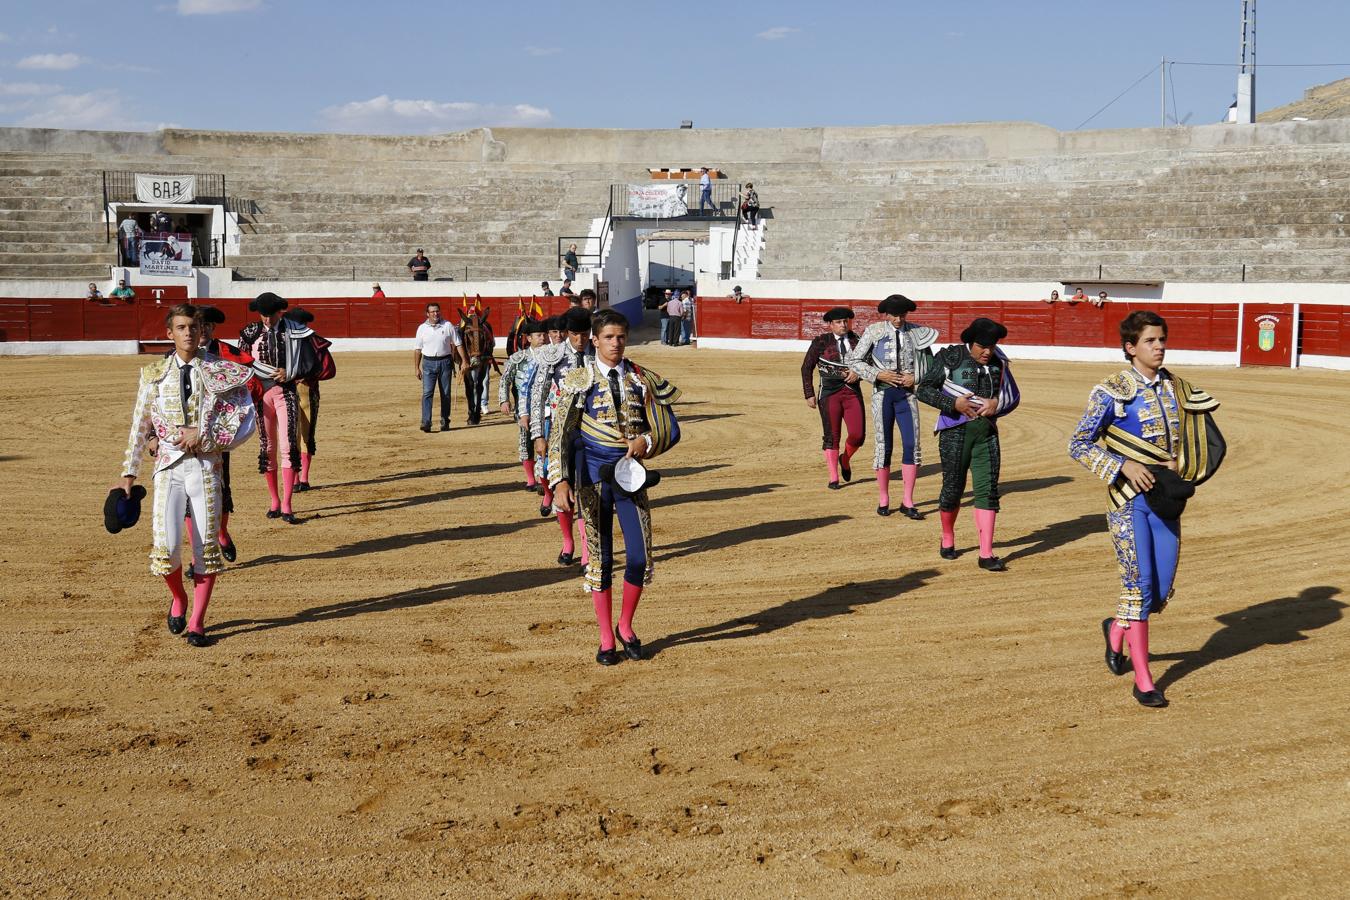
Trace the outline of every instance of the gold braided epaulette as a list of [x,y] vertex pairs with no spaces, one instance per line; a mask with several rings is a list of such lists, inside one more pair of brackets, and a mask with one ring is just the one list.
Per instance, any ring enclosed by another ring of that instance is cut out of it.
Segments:
[[1139,382],[1129,370],[1122,370],[1099,383],[1095,388],[1102,390],[1110,396],[1119,401],[1124,402],[1131,400],[1136,396],[1139,386]]

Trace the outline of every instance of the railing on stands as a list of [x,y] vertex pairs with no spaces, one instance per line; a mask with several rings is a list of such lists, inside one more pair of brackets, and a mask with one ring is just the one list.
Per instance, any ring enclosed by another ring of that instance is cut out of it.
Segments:
[[683,194],[675,202],[677,211],[670,215],[660,215],[644,211],[630,201],[629,184],[612,184],[610,190],[610,204],[612,217],[636,217],[666,220],[679,219],[727,219],[739,216],[739,206],[742,184],[720,180],[713,181],[711,187],[712,210],[706,208],[700,210],[700,186],[698,180],[676,180],[643,182],[634,186],[657,188],[684,188]]
[[[603,220],[600,234],[597,239],[589,235],[581,236],[558,236],[557,241],[557,258],[562,268],[565,251],[564,247],[565,241],[569,249],[573,242],[579,242],[583,249],[577,253],[578,267],[588,265],[597,270],[603,263],[607,250],[607,243],[612,235],[613,206],[612,200]],[[594,239],[597,250],[591,251],[585,249]]]
[[[103,170],[103,205],[100,212],[105,221],[105,242],[112,243],[114,227],[106,215],[109,203],[140,203],[135,184],[136,172],[119,170]],[[206,205],[221,205],[225,210],[241,213],[256,213],[256,204],[246,201],[232,205],[227,194],[226,177],[222,174],[195,174],[196,190],[193,202]],[[225,257],[225,242],[222,235],[217,243],[215,235],[210,239],[213,245],[210,255],[211,262],[197,262],[208,258],[194,248],[194,263],[201,265],[223,265]],[[119,242],[119,265],[125,255]]]

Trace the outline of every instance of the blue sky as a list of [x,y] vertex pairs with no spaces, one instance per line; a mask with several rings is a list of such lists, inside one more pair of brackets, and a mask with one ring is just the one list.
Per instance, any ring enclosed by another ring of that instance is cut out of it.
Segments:
[[[1159,123],[1158,59],[1227,63],[1237,61],[1240,0],[1136,0],[1132,2],[741,2],[707,6],[645,3],[387,2],[272,0],[42,0],[0,0],[0,125],[146,131],[162,125],[228,130],[432,133],[488,125],[665,129],[691,118],[697,127],[783,127],[1029,120],[1070,131],[1152,67],[1155,72],[1087,127],[1148,127]],[[1258,63],[1350,63],[1350,4],[1342,0],[1266,0],[1258,5]],[[1234,96],[1234,68],[1176,65],[1167,110],[1196,125],[1217,121]],[[1258,105],[1262,110],[1297,99],[1306,87],[1350,76],[1350,65],[1337,68],[1263,68],[1258,73]]]

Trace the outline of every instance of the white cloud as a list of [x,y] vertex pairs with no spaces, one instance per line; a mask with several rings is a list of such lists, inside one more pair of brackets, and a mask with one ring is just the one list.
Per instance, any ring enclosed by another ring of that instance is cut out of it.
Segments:
[[756,34],[757,38],[768,41],[775,41],[784,39],[791,34],[800,32],[799,28],[784,26],[776,26]]
[[27,82],[0,82],[0,97],[37,96],[59,93],[61,89],[59,85]]
[[[0,114],[21,126],[29,127],[103,130],[148,130],[149,123],[135,120],[125,107],[124,100],[117,90],[106,89],[80,94],[65,93],[51,85],[11,85],[0,85]],[[37,88],[40,90],[13,91],[8,89],[15,88]],[[12,98],[12,102],[4,102],[6,97]]]
[[35,70],[54,70],[58,71],[74,69],[84,61],[79,55],[72,53],[63,53],[61,54],[37,54],[26,57],[15,64],[17,68]]
[[385,94],[366,101],[355,101],[326,108],[320,113],[325,120],[340,131],[362,133],[427,133],[487,126],[543,126],[553,121],[550,110],[525,104],[505,105],[406,99],[392,99]]
[[177,10],[180,15],[211,15],[250,11],[260,8],[262,0],[177,0]]

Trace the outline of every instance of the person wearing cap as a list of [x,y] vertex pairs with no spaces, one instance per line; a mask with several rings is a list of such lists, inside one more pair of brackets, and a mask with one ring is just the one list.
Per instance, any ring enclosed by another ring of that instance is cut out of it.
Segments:
[[412,280],[417,281],[428,281],[428,274],[431,267],[431,261],[425,256],[423,248],[418,248],[413,258],[409,260],[407,267],[412,276]]
[[542,463],[534,452],[530,435],[528,408],[530,387],[538,369],[537,358],[546,338],[544,321],[531,318],[522,323],[522,331],[527,344],[507,358],[499,380],[498,403],[503,415],[513,416],[518,426],[518,453],[525,475],[526,490],[539,492],[538,483],[542,475]]
[[258,314],[258,320],[249,323],[240,330],[240,347],[253,358],[252,366],[261,386],[262,396],[259,419],[259,470],[265,477],[270,499],[267,519],[279,518],[289,524],[296,524],[292,503],[297,471],[301,465],[298,436],[298,394],[293,372],[288,374],[289,351],[284,312],[289,306],[288,301],[272,292],[265,292],[251,302],[249,308]]
[[[562,384],[568,372],[584,367],[588,358],[595,354],[590,339],[592,316],[588,311],[575,306],[560,317],[568,340],[541,349],[537,355],[538,370],[531,386],[529,411],[531,436],[537,453],[546,454],[552,430],[556,425],[556,407],[562,393]],[[562,535],[562,547],[558,559],[559,565],[571,565],[575,558],[575,543],[573,538],[574,510],[556,506],[551,486],[553,471],[551,457],[548,465],[550,484],[546,487],[540,510],[543,517],[555,512]],[[582,562],[588,561],[584,522],[580,526],[582,541]]]
[[[119,486],[131,498],[151,434],[157,442],[154,473],[154,503],[150,573],[164,579],[172,598],[167,622],[171,634],[186,633],[186,641],[194,647],[209,646],[204,620],[217,575],[224,569],[225,562],[218,539],[221,495],[221,454],[245,441],[254,431],[257,416],[246,385],[252,374],[247,367],[208,355],[201,347],[201,326],[198,308],[186,303],[173,306],[165,317],[167,335],[174,345],[174,353],[143,366]],[[185,538],[191,542],[194,595],[190,619],[181,559]]]
[[[582,537],[590,547],[583,583],[591,593],[601,640],[595,660],[605,666],[619,662],[616,637],[628,659],[642,660],[641,642],[633,629],[633,618],[645,586],[653,577],[652,531],[646,483],[620,485],[616,470],[622,461],[651,459],[674,447],[681,435],[672,405],[680,392],[654,372],[624,359],[630,324],[625,316],[611,309],[596,313],[591,324],[597,353],[565,374],[548,444],[550,485],[554,490],[556,504],[563,510],[579,509],[590,526]],[[616,515],[622,530],[625,554],[621,610],[617,625],[613,622],[612,582],[614,562],[613,525]]]
[[378,282],[371,284],[372,292],[372,299],[377,300],[382,300],[386,299],[386,295],[381,286]]
[[961,334],[961,344],[948,346],[935,354],[932,364],[915,388],[919,400],[941,411],[936,425],[943,476],[939,505],[941,528],[940,556],[945,559],[956,559],[954,527],[968,475],[974,476],[974,515],[979,541],[979,568],[991,571],[1006,571],[1006,566],[993,552],[995,521],[999,505],[999,475],[1001,458],[997,420],[1015,409],[1021,398],[1007,357],[996,345],[1009,333],[1002,324],[983,317],[975,319]]
[[662,345],[668,344],[672,321],[679,322],[670,318],[669,307],[673,298],[673,291],[667,287],[664,291],[659,308],[659,340]]
[[892,294],[877,305],[884,318],[865,329],[848,362],[858,376],[872,384],[871,409],[874,438],[874,467],[878,488],[878,516],[891,515],[889,488],[894,445],[893,426],[899,430],[902,448],[902,481],[904,492],[900,512],[908,518],[920,521],[924,516],[916,508],[914,494],[919,466],[922,462],[919,408],[915,393],[916,382],[924,377],[932,363],[932,346],[938,338],[938,330],[907,321],[908,314],[916,309],[916,304],[904,295]]
[[[812,340],[801,367],[802,384],[807,405],[819,412],[823,430],[822,445],[829,478],[828,487],[837,491],[840,487],[840,477],[851,482],[852,474],[850,460],[865,439],[865,425],[859,377],[847,364],[847,359],[860,340],[851,327],[855,315],[848,307],[834,307],[822,316],[829,330]],[[844,423],[848,426],[848,438],[842,453],[839,448]],[[814,374],[818,368],[820,372],[820,387],[818,392],[813,389]]]
[[1222,438],[1208,417],[1220,404],[1209,395],[1163,368],[1167,338],[1167,322],[1155,312],[1140,310],[1129,314],[1119,325],[1122,350],[1129,366],[1098,383],[1090,392],[1087,407],[1068,443],[1069,455],[1108,484],[1108,523],[1122,585],[1114,616],[1101,622],[1106,644],[1105,664],[1117,676],[1132,667],[1134,675],[1133,696],[1146,707],[1166,707],[1167,699],[1153,681],[1148,667],[1150,615],[1162,612],[1172,596],[1179,557],[1180,519],[1187,497],[1215,472],[1223,457]]

